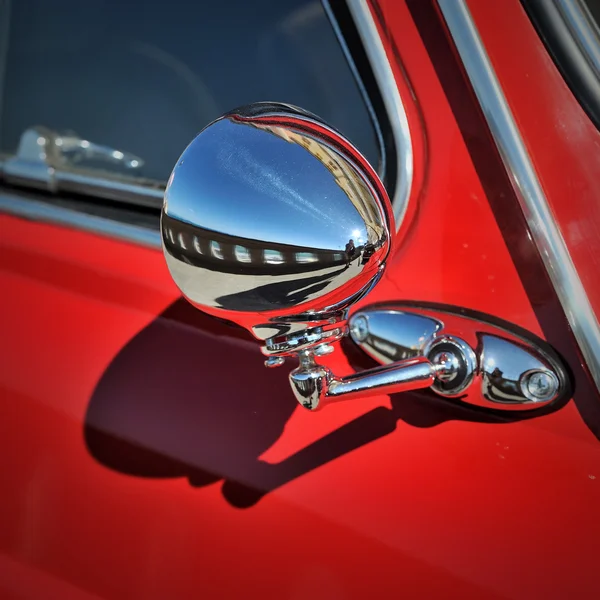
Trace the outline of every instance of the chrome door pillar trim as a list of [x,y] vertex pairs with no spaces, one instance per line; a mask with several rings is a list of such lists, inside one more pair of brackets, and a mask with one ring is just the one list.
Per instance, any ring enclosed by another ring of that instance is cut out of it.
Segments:
[[600,390],[600,326],[562,235],[557,225],[517,125],[465,0],[437,0],[440,8],[477,97],[528,224],[530,232],[537,246],[566,315],[597,388]]
[[389,120],[396,146],[397,178],[395,192],[391,199],[397,228],[401,224],[406,213],[412,188],[414,167],[414,160],[412,143],[408,120],[389,60],[382,42],[374,19],[366,0],[347,0],[347,5],[357,29],[379,88]]
[[387,158],[385,146],[380,123],[370,97],[361,78],[345,38],[344,37],[330,4],[330,0],[321,0],[322,5],[336,36],[363,99],[374,128],[377,141],[380,151],[380,160],[378,165],[372,165],[382,180],[385,175],[387,167]]
[[161,249],[161,241],[159,231],[106,218],[71,209],[53,204],[21,197],[16,194],[0,191],[0,214],[7,214],[38,222],[48,223],[77,229],[119,240],[133,243],[155,249]]
[[554,0],[569,29],[575,38],[576,42],[582,50],[596,74],[600,78],[600,55],[599,32],[587,7],[582,0]]

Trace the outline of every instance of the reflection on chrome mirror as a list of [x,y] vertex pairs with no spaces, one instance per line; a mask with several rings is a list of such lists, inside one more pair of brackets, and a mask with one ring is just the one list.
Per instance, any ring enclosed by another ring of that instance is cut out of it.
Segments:
[[258,339],[265,341],[265,354],[280,357],[335,340],[345,333],[348,307],[369,291],[380,276],[390,250],[392,223],[391,207],[385,191],[375,172],[346,139],[313,115],[284,104],[255,104],[228,114],[209,125],[189,145],[175,167],[166,189],[162,221],[162,236],[166,260],[175,281],[187,299],[201,309],[248,327]]
[[[177,163],[167,185],[161,219],[163,250],[171,275],[186,298],[199,309],[246,327],[262,342],[267,366],[280,366],[287,356],[297,356],[300,364],[290,375],[291,386],[300,404],[314,411],[330,401],[429,387],[446,396],[463,392],[474,381],[478,358],[468,342],[434,329],[430,343],[418,342],[429,350],[346,378],[338,378],[316,360],[334,350],[333,344],[348,332],[349,307],[365,296],[380,279],[393,246],[395,230],[389,196],[374,170],[348,140],[313,114],[287,104],[258,103],[232,111],[207,126],[187,147]],[[360,343],[360,321],[354,320],[353,338]],[[557,399],[560,389],[546,393],[544,403]]]

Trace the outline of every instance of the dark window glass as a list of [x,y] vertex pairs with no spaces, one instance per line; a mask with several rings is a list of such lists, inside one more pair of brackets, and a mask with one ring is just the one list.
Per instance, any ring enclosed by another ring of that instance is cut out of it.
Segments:
[[380,157],[374,129],[364,102],[328,18],[319,0],[224,0],[218,1],[160,0],[8,0],[9,19],[7,52],[0,54],[0,134],[0,152],[15,152],[21,133],[31,126],[42,125],[60,133],[72,131],[83,139],[141,157],[146,162],[140,176],[166,180],[180,153],[202,127],[225,111],[260,99],[293,103],[319,115],[347,135],[377,168]]

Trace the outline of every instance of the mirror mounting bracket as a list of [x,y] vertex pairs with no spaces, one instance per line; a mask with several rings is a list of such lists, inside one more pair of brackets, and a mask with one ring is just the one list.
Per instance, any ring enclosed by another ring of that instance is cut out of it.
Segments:
[[556,403],[568,394],[568,379],[562,362],[542,340],[536,340],[531,334],[526,338],[486,320],[468,317],[463,313],[431,309],[412,304],[395,303],[361,309],[349,321],[350,336],[362,350],[381,365],[340,379],[315,361],[315,352],[309,349],[299,353],[300,365],[289,376],[296,397],[302,406],[311,410],[317,410],[334,401],[370,396],[377,392],[385,394],[428,388],[439,395],[484,408],[505,411],[519,411],[543,408]]

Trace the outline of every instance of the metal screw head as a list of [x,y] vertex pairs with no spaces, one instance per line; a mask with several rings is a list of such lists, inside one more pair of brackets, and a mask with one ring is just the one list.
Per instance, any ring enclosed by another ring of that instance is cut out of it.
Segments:
[[535,370],[525,374],[521,381],[521,389],[524,395],[533,402],[547,401],[553,399],[557,394],[559,387],[559,382],[557,377],[550,371]]
[[443,351],[433,356],[431,361],[436,368],[436,376],[440,381],[447,382],[451,382],[457,377],[461,364],[459,359],[454,353],[447,351]]
[[368,322],[367,317],[360,315],[352,319],[350,327],[351,329],[351,334],[354,339],[359,342],[363,342],[367,338],[369,333]]
[[285,358],[283,357],[277,356],[273,356],[268,358],[267,358],[264,363],[266,367],[271,368],[278,367],[284,364],[285,362]]

